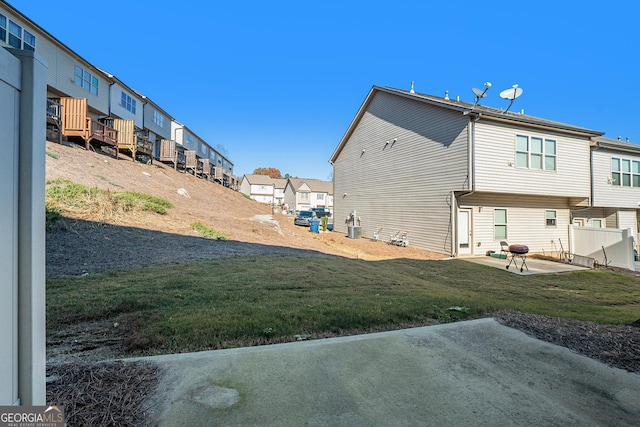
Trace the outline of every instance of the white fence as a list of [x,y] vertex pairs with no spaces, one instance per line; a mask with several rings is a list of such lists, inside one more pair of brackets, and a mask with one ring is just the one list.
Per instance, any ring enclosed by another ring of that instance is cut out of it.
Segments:
[[578,227],[571,225],[569,230],[571,243],[571,252],[574,254],[584,258],[593,258],[598,264],[619,267],[635,271],[634,237],[630,229],[595,228],[591,227]]
[[0,144],[2,148],[0,159],[0,193],[4,199],[0,206],[0,297],[0,405],[45,405],[45,388],[46,369],[45,338],[45,205],[44,201],[45,171],[46,65],[35,52],[0,48]]

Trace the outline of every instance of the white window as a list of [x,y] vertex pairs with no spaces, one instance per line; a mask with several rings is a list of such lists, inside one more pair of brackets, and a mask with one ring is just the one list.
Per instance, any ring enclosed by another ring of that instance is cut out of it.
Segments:
[[22,27],[10,20],[9,23],[9,35],[8,44],[17,49],[21,49],[22,45]]
[[164,128],[164,122],[165,118],[162,114],[155,110],[154,109],[153,121],[155,124],[162,128]]
[[200,144],[200,150],[202,154],[206,154],[207,150],[207,148],[205,144]]
[[554,171],[556,170],[556,141],[551,139],[545,139],[538,137],[523,135],[516,135],[516,167],[528,169]]
[[307,192],[300,192],[300,200],[303,201],[308,201],[309,199],[309,193]]
[[324,193],[317,193],[317,200],[322,201],[324,201]]
[[507,240],[507,209],[494,209],[494,240]]
[[615,186],[632,187],[640,187],[640,161],[611,157],[611,178],[610,183]]
[[195,143],[194,138],[192,135],[187,135],[187,145],[191,147],[193,147]]
[[7,32],[7,19],[4,15],[0,14],[0,41],[5,42],[6,42]]
[[24,50],[35,51],[35,36],[26,30],[24,30],[23,41],[23,48]]
[[81,67],[76,65],[75,68],[75,84],[87,91],[97,96],[98,94],[98,87],[99,83],[97,77],[93,76],[89,72],[85,70]]
[[545,213],[545,223],[547,227],[556,227],[557,225],[557,211],[555,210],[546,210]]
[[124,92],[121,92],[121,106],[134,114],[136,114],[136,100],[134,99],[129,95]]
[[592,219],[591,223],[592,227],[597,228],[602,228],[603,219]]

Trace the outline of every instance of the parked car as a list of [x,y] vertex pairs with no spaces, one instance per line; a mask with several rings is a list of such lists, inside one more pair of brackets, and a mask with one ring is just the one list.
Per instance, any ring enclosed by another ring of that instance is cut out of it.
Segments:
[[311,208],[310,210],[316,213],[317,217],[320,218],[324,217],[325,216],[330,217],[331,215],[331,213],[329,209],[325,208]]
[[310,226],[310,221],[314,219],[318,219],[318,217],[314,211],[308,210],[306,211],[300,211],[296,216],[294,220],[294,225]]

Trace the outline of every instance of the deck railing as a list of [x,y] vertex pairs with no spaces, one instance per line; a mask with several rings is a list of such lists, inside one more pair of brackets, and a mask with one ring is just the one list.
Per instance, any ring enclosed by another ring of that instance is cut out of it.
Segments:
[[89,117],[87,117],[87,129],[90,129],[91,133],[91,137],[108,143],[117,147],[117,130],[107,125]]
[[47,118],[53,119],[58,125],[61,121],[61,115],[62,105],[57,101],[53,99],[47,99]]

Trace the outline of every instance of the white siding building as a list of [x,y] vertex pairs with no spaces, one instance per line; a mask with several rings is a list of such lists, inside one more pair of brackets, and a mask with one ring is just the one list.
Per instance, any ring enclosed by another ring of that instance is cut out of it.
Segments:
[[[590,144],[601,132],[457,101],[374,85],[330,159],[334,167],[335,218],[347,218],[353,210],[359,218],[363,236],[370,237],[379,229],[381,237],[401,231],[408,232],[411,244],[429,250],[454,255],[484,255],[488,250],[500,251],[500,241],[525,244],[534,252],[556,250],[560,239],[567,241],[572,208],[588,207],[590,203]],[[335,230],[346,232],[346,223],[335,221]]]
[[313,179],[289,178],[284,190],[284,202],[292,209],[299,211],[319,207],[323,207],[333,211],[333,183],[329,181],[324,181]]

